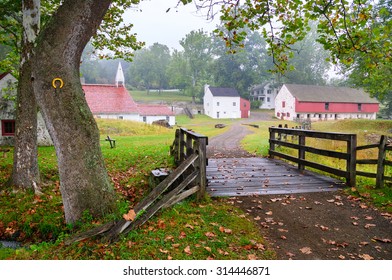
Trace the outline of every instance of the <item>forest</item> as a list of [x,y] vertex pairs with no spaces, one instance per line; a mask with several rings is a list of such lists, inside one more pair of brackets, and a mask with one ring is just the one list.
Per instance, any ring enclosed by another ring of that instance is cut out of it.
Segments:
[[179,41],[182,49],[169,49],[169,47],[158,42],[136,51],[132,61],[127,61],[123,59],[111,60],[90,45],[85,50],[82,58],[81,73],[86,83],[95,83],[100,84],[113,83],[119,60],[124,70],[127,87],[133,89],[150,91],[157,90],[178,89],[186,95],[194,97],[196,101],[200,101],[205,84],[221,87],[231,87],[236,88],[244,98],[249,94],[249,88],[253,85],[274,81],[277,86],[282,83],[316,84],[321,85],[338,82],[330,76],[333,72],[330,63],[326,60],[328,53],[315,39],[316,33],[314,25],[312,30],[303,41],[294,45],[290,61],[291,67],[290,71],[283,75],[273,73],[274,64],[268,53],[268,45],[260,33],[256,31],[249,31],[243,48],[234,54],[228,52],[224,42],[219,38],[202,30],[192,31]]

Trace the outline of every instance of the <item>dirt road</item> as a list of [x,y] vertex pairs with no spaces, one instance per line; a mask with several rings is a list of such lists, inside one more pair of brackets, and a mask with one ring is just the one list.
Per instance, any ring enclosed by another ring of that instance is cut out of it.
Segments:
[[227,132],[225,133],[209,139],[209,142],[207,152],[207,156],[210,158],[235,157],[250,157],[255,156],[241,149],[240,144],[241,140],[247,135],[253,133],[246,124],[250,124],[257,119],[258,121],[263,120],[267,121],[272,120],[272,114],[270,113],[256,112],[258,113],[253,113],[249,119],[242,119],[233,124]]
[[[275,250],[279,259],[385,259],[392,260],[392,214],[375,209],[368,205],[365,198],[356,198],[347,195],[342,192],[313,193],[294,195],[240,197],[230,198],[229,203],[241,208],[260,229],[261,233],[269,243],[271,248]],[[208,152],[209,158],[226,157],[250,157],[253,156],[242,150],[239,145],[244,136],[251,132],[247,127],[238,122],[227,132],[222,135],[209,139]],[[268,115],[261,114],[252,118],[269,119]]]

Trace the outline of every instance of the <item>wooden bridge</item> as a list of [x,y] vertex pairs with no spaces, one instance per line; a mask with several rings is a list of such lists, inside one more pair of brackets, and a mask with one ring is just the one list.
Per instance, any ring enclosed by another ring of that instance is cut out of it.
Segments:
[[212,196],[226,196],[230,197],[235,196],[265,195],[276,194],[288,194],[313,192],[336,191],[344,185],[341,181],[317,174],[309,171],[301,172],[293,166],[278,160],[267,158],[255,158],[229,158],[209,159],[207,170],[207,181],[208,179],[207,192]]
[[[356,175],[376,178],[376,186],[382,187],[385,181],[392,181],[392,177],[385,175],[385,167],[391,168],[392,161],[386,159],[386,151],[392,151],[392,147],[388,145],[386,136],[381,137],[380,143],[360,147],[356,147],[356,134],[339,134],[270,127],[270,139],[269,158],[235,158],[207,159],[207,153],[208,138],[204,136],[182,128],[177,130],[170,151],[178,167],[171,173],[132,209],[118,221],[106,223],[91,230],[74,236],[64,242],[68,244],[98,235],[105,236],[107,240],[112,241],[117,240],[120,235],[142,225],[163,208],[169,207],[191,195],[196,194],[198,199],[202,198],[207,191],[212,196],[243,196],[273,194],[285,194],[332,191],[337,190],[345,185],[354,186]],[[312,138],[346,142],[347,146],[346,152],[330,151],[304,145],[308,137]],[[306,159],[306,155],[311,153],[346,161],[346,170],[328,166]],[[378,148],[378,159],[356,159],[357,151]],[[306,166],[347,179],[345,183],[341,181],[305,170]],[[376,174],[356,170],[357,164],[377,164]],[[277,150],[277,146],[290,148],[297,151],[298,156],[283,153],[281,149]],[[298,164],[296,167],[279,160],[273,159],[273,157],[279,157]]]
[[[379,143],[357,147],[357,139],[355,134],[331,133],[297,129],[280,128],[270,127],[269,158],[206,158],[206,151],[208,143],[208,138],[182,128],[176,131],[176,138],[172,147],[172,152],[178,165],[194,154],[198,154],[196,167],[199,171],[198,186],[198,197],[202,197],[206,191],[212,196],[241,196],[275,194],[285,194],[334,191],[347,186],[356,186],[356,176],[363,176],[375,178],[377,187],[382,187],[385,181],[391,181],[392,177],[385,176],[385,168],[391,166],[392,162],[386,159],[386,152],[392,150],[391,146],[387,144],[387,137],[382,136]],[[308,139],[312,138],[317,142],[324,141],[332,141],[343,142],[346,147],[341,151],[326,150],[309,145]],[[312,154],[318,155],[316,158],[326,157],[345,162],[343,169],[336,166],[327,166],[310,159]],[[361,150],[378,148],[378,159],[357,159],[357,152]],[[357,167],[364,164],[373,164],[378,166],[376,174],[359,171]],[[333,177],[322,175],[308,170],[309,166],[313,170],[319,170],[333,175]],[[287,161],[277,160],[276,156]],[[297,165],[288,164],[288,161]]]

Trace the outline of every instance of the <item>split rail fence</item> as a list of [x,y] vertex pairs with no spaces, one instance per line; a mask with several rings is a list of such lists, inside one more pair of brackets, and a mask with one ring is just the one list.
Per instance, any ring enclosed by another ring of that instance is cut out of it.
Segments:
[[[363,176],[372,178],[376,178],[376,187],[382,187],[385,181],[391,181],[392,177],[385,176],[385,166],[392,166],[392,161],[386,160],[386,152],[392,150],[392,147],[387,145],[387,137],[382,135],[380,143],[357,147],[357,134],[322,132],[308,130],[271,127],[269,129],[269,141],[270,145],[269,150],[269,154],[271,158],[278,157],[298,164],[298,169],[303,171],[307,167],[322,171],[336,176],[345,178],[347,186],[356,186],[356,176]],[[334,140],[345,142],[345,146],[344,151],[335,151],[307,146],[307,138]],[[334,158],[345,161],[345,168],[341,169],[334,167],[324,165],[317,162],[308,160],[305,155],[308,153]],[[357,151],[363,150],[372,148],[379,148],[378,159],[371,159],[357,160]],[[377,164],[377,173],[373,173],[357,171],[357,164]],[[297,156],[294,156],[281,150],[277,151],[277,146],[285,147],[297,150]],[[292,140],[290,143],[288,139]]]
[[175,139],[170,150],[172,156],[174,156],[177,167],[145,197],[119,221],[113,221],[83,233],[74,236],[65,242],[69,244],[99,235],[104,236],[108,241],[112,242],[117,240],[121,234],[124,234],[142,225],[146,222],[160,210],[171,206],[197,192],[197,199],[204,197],[207,183],[206,170],[207,161],[206,154],[206,147],[208,143],[208,138],[183,128],[179,128],[175,134]]

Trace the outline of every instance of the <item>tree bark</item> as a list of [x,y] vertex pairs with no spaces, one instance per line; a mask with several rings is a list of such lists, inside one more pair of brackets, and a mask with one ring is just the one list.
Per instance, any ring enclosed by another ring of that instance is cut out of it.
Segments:
[[37,155],[37,107],[30,79],[32,66],[29,58],[31,57],[33,51],[34,43],[39,31],[40,21],[40,1],[34,0],[26,0],[22,2],[23,18],[23,45],[21,57],[17,95],[16,112],[16,125],[13,170],[11,180],[11,185],[26,189],[33,188],[38,192],[38,186],[40,182],[40,178]]
[[115,202],[115,195],[106,170],[100,146],[99,133],[96,123],[88,106],[81,86],[79,69],[82,52],[85,46],[97,29],[111,2],[110,0],[65,0],[46,27],[40,34],[36,42],[35,53],[32,59],[33,68],[31,78],[37,103],[41,109],[44,120],[54,143],[57,157],[60,177],[60,189],[62,194],[66,223],[72,223],[80,219],[86,210],[95,217],[100,217],[114,210]]

